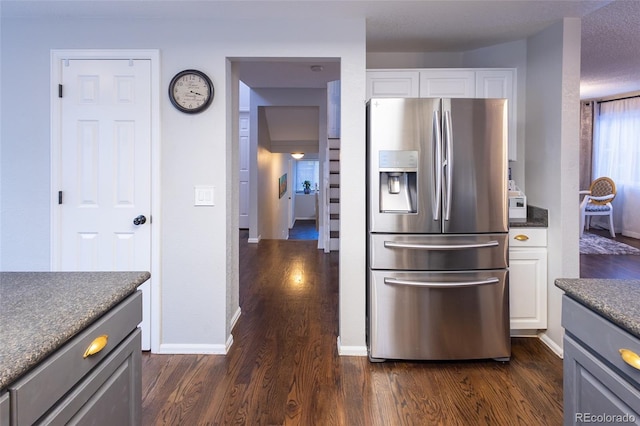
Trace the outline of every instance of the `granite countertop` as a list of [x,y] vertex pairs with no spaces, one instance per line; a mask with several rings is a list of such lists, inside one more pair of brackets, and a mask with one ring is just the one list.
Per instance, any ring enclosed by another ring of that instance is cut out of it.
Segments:
[[548,227],[548,210],[534,206],[528,205],[527,208],[527,219],[511,219],[508,225],[512,228],[517,227]]
[[125,298],[134,292],[138,286],[148,280],[151,275],[147,272],[0,272],[0,391],[6,387]]
[[612,322],[636,337],[640,338],[640,280],[600,279],[555,279],[555,285],[564,291],[569,296]]

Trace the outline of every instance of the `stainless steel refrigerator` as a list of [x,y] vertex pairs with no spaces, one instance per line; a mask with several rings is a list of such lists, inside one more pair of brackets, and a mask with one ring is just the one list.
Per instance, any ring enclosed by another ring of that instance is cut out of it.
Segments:
[[489,358],[508,360],[510,356],[508,264],[507,108],[505,99],[417,99],[373,98],[367,104],[367,231],[367,342],[370,361],[383,361],[387,359],[452,360]]

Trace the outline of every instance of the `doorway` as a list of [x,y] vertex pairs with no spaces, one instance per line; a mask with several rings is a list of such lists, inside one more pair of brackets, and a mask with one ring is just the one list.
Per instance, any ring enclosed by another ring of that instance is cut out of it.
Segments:
[[[276,233],[270,228],[271,224],[267,219],[271,212],[265,209],[269,204],[278,203],[278,195],[266,194],[273,191],[281,177],[288,173],[289,190],[294,191],[301,188],[292,187],[292,172],[283,167],[278,171],[271,171],[265,166],[279,160],[283,165],[291,160],[290,153],[297,151],[305,151],[305,159],[316,158],[321,166],[317,184],[318,212],[317,229],[319,234],[318,248],[330,251],[328,240],[330,232],[329,207],[329,186],[328,115],[329,95],[328,84],[340,79],[340,61],[336,58],[271,58],[267,59],[253,58],[232,59],[232,69],[242,83],[239,90],[240,96],[238,103],[241,116],[249,110],[250,124],[250,134],[249,165],[250,185],[240,183],[241,212],[249,206],[249,242],[256,243],[265,238],[286,238],[287,231],[278,229]],[[281,138],[280,124],[289,118],[290,127],[298,130],[309,115],[305,111],[314,110],[316,131],[315,141],[310,141],[300,134],[298,138]],[[241,148],[239,152],[239,174],[245,174],[245,150]],[[268,150],[265,145],[260,132],[274,134]],[[246,86],[247,102],[242,99],[243,86]],[[243,193],[249,193],[248,202],[243,202]],[[293,226],[294,212],[289,218],[289,226]],[[316,147],[308,150],[310,142],[315,143]],[[334,192],[338,183],[332,183]],[[280,154],[285,157],[275,159]],[[334,212],[332,219],[338,217]],[[246,219],[240,218],[241,224]]]
[[[326,198],[329,194],[329,168],[327,119],[328,115],[328,96],[327,83],[340,79],[340,61],[336,59],[317,59],[299,58],[277,59],[242,58],[232,60],[232,69],[241,83],[237,93],[241,95],[243,90],[247,91],[245,104],[241,96],[238,102],[239,117],[249,114],[249,136],[248,162],[244,154],[245,150],[239,146],[237,166],[241,192],[245,164],[249,165],[249,183],[245,190],[249,195],[248,208],[240,200],[239,210],[249,208],[249,228],[240,230],[240,247],[246,247],[245,241],[249,241],[249,249],[265,239],[264,232],[265,203],[258,201],[269,191],[274,191],[269,196],[272,201],[278,200],[278,185],[285,171],[288,176],[289,191],[295,191],[292,169],[287,165],[294,161],[290,154],[300,149],[294,149],[285,143],[279,144],[274,153],[266,151],[258,138],[261,129],[258,122],[267,123],[268,128],[283,116],[295,117],[304,109],[312,109],[316,117],[316,148],[312,151],[304,148],[306,159],[315,158],[320,163],[317,195],[319,212],[318,225],[313,217],[314,241],[302,242],[318,249],[324,249],[321,233],[324,226],[328,227],[330,223],[321,221]],[[277,157],[288,168],[268,173],[265,159]],[[241,277],[260,265],[247,263],[241,253],[238,272]],[[241,119],[233,121],[239,128],[233,131],[241,139]],[[312,65],[320,65],[321,72],[311,70]],[[292,228],[288,230],[290,240],[297,230]],[[257,189],[258,181],[264,185],[262,191]],[[309,144],[309,140],[298,140],[297,143]],[[302,119],[289,118],[296,124]],[[273,140],[280,142],[280,138],[274,135]],[[240,303],[244,289],[240,288]],[[337,260],[337,252],[333,255]]]

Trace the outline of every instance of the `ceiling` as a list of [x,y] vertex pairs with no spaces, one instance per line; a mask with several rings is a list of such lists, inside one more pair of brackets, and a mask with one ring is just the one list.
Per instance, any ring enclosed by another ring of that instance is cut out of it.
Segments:
[[[274,0],[122,0],[114,1],[92,0],[0,0],[2,18],[26,16],[129,17],[157,18],[169,16],[192,19],[223,19],[241,16],[245,19],[366,18],[367,52],[461,52],[528,37],[565,17],[582,17],[581,99],[590,99],[640,91],[640,1],[634,0],[359,0],[346,1],[328,0],[323,1],[311,0],[284,1]],[[238,62],[241,79],[251,87],[326,87],[326,82],[339,79],[339,62],[329,57],[300,60],[254,60]],[[323,66],[322,72],[311,72],[311,65]]]
[[[331,4],[327,8],[355,13],[354,3],[360,6],[360,12],[367,17],[367,52],[462,52],[531,36],[564,17],[582,17],[581,98],[590,99],[640,91],[640,0],[577,1],[513,0],[439,1],[427,0],[423,1],[370,1],[338,2],[351,4],[352,8]],[[320,60],[287,64],[264,62],[244,63],[241,72],[243,80],[253,87],[322,87],[328,81],[339,79],[339,63]],[[325,73],[311,73],[308,68],[315,63],[325,66]],[[318,2],[300,1],[305,4]]]
[[[272,0],[90,0],[0,0],[2,18],[26,16],[129,17],[155,18],[168,16],[192,19],[222,19],[241,16],[245,19],[366,18],[367,52],[461,52],[495,44],[525,38],[536,33],[564,17],[583,17],[582,37],[581,98],[594,98],[640,90],[640,55],[637,50],[640,43],[640,0],[361,0],[342,1],[334,0],[300,0],[294,1]],[[311,63],[291,63],[255,62],[243,69],[244,78],[262,86],[285,85],[288,80],[289,87],[314,87],[337,77],[339,63],[324,63],[326,73],[305,73]],[[258,66],[265,67],[262,73]]]

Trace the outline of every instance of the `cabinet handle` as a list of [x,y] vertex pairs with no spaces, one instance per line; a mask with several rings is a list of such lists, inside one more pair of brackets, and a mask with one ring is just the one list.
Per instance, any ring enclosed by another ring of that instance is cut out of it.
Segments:
[[526,235],[522,234],[519,234],[515,236],[514,237],[515,240],[523,242],[528,240],[530,238]]
[[628,349],[619,349],[621,356],[625,363],[636,369],[640,370],[640,356],[634,352]]
[[108,339],[108,335],[101,335],[93,340],[86,350],[83,357],[84,358],[94,355],[100,352],[107,344]]

